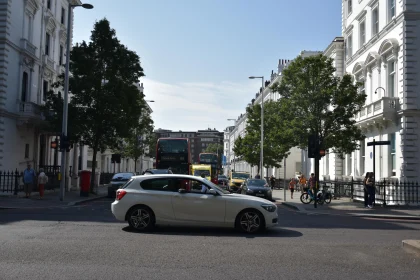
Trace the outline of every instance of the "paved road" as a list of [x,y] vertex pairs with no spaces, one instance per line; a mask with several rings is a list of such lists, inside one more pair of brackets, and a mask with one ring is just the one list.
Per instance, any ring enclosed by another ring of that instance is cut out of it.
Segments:
[[278,227],[258,236],[246,236],[229,229],[159,228],[153,233],[145,234],[129,231],[125,223],[116,222],[109,211],[110,200],[101,200],[79,206],[32,210],[0,210],[0,279],[205,279],[380,279],[419,279],[420,257],[404,251],[401,247],[401,239],[419,239],[420,221],[397,221],[303,214],[284,208],[279,208],[280,222]]

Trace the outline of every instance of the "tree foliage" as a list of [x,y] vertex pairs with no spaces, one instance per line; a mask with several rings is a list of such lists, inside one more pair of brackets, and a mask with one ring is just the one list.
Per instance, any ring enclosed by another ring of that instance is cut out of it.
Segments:
[[[144,76],[139,57],[136,53],[130,50],[119,41],[114,30],[107,19],[103,19],[95,23],[89,42],[83,42],[74,46],[71,51],[69,86],[70,93],[68,130],[73,141],[81,141],[93,149],[92,172],[95,172],[96,155],[98,151],[102,152],[109,148],[117,147],[118,139],[129,137],[133,129],[138,123],[142,109],[143,96],[137,87],[140,77]],[[58,88],[63,88],[63,77],[54,85],[56,89],[49,92],[44,110],[48,120],[56,131],[61,131],[62,96],[56,94]],[[93,188],[94,176],[92,176],[91,188]]]
[[143,111],[137,125],[131,128],[129,136],[123,139],[121,153],[123,157],[133,159],[135,164],[134,171],[137,172],[137,162],[140,157],[145,154],[145,152],[149,145],[150,139],[154,135],[153,130],[153,121],[151,118],[149,109],[145,103]]
[[307,148],[308,135],[319,135],[320,147],[341,155],[350,153],[358,148],[358,141],[363,140],[364,136],[356,124],[354,117],[361,109],[365,102],[366,96],[358,91],[359,84],[354,84],[350,75],[346,74],[341,78],[334,75],[336,70],[332,65],[333,60],[323,55],[304,58],[299,56],[283,71],[281,82],[272,86],[272,90],[280,94],[281,98],[276,104],[276,110],[278,114],[278,122],[273,122],[275,125],[272,136],[283,142],[288,147],[294,147]]
[[[258,166],[258,172],[260,172],[260,162],[261,140],[261,104],[257,104],[246,108],[247,116],[246,133],[244,137],[238,137],[235,141],[233,152],[239,157],[241,157],[252,166]],[[272,101],[264,102],[264,128],[263,159],[265,167],[281,167],[280,163],[284,157],[288,155],[289,149],[283,145],[282,141],[277,141],[272,132],[274,126],[277,119],[276,104]]]

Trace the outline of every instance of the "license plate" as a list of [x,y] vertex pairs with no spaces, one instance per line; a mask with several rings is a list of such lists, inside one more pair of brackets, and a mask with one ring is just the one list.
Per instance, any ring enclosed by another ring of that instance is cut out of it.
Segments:
[[260,193],[256,194],[256,196],[264,197],[266,195],[262,194],[258,194]]

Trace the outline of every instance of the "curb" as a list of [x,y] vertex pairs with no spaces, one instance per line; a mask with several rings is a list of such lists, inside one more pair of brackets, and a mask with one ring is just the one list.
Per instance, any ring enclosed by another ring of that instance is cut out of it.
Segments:
[[66,205],[68,206],[72,206],[79,205],[85,202],[92,201],[104,198],[106,198],[109,196],[107,195],[100,195],[102,196],[92,197],[94,198],[89,198],[77,201],[70,202]]
[[407,250],[418,254],[420,253],[420,240],[403,240],[402,243],[402,247]]
[[282,205],[295,210],[298,211],[303,212],[307,212],[306,210],[302,209],[301,209],[297,206],[291,204],[287,202],[281,202],[281,206]]
[[27,209],[38,209],[55,208],[59,208],[67,206],[72,206],[79,205],[85,202],[96,200],[108,197],[107,195],[102,195],[100,196],[94,197],[81,200],[77,201],[70,202],[66,204],[60,205],[49,206],[33,207],[19,207],[1,206],[0,204],[0,210],[7,210],[18,209],[22,210]]
[[313,211],[308,211],[305,209],[289,203],[287,202],[282,202],[279,204],[303,213],[312,214],[322,215],[339,216],[348,216],[357,217],[374,218],[387,219],[408,220],[420,220],[420,216],[400,215],[375,214],[363,213],[348,213],[344,214],[334,213],[321,212]]

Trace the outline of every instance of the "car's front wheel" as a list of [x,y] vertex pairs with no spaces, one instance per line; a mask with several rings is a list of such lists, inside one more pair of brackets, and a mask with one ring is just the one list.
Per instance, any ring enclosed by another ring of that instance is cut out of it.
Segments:
[[145,231],[149,230],[154,227],[154,213],[149,208],[142,206],[138,206],[129,210],[128,217],[128,223],[130,227],[138,231]]
[[262,215],[262,214],[255,210],[250,209],[242,212],[238,215],[237,222],[237,226],[242,232],[251,233],[255,233],[260,231],[264,229],[264,219]]

